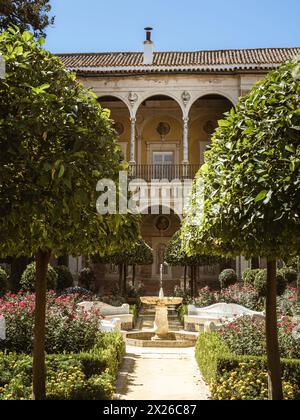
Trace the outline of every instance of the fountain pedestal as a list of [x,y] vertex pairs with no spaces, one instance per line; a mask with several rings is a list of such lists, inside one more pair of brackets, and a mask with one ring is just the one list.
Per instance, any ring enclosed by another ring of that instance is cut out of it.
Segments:
[[168,305],[180,305],[184,299],[180,298],[176,298],[164,297],[161,293],[159,297],[141,297],[141,303],[149,305],[155,305],[155,314],[154,331],[155,335],[152,339],[153,341],[160,340],[164,340],[168,339],[169,333],[168,310]]
[[154,325],[154,329],[155,335],[152,339],[153,341],[158,340],[166,339],[168,335],[169,330],[168,313],[168,308],[165,306],[156,306],[155,320]]

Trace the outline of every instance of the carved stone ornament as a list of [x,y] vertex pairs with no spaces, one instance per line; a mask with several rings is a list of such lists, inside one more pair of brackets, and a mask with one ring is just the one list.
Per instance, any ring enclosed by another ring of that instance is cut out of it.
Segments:
[[138,95],[136,94],[137,93],[131,92],[128,97],[130,103],[132,107],[133,107],[135,103],[136,103],[138,99]]
[[182,100],[185,106],[190,102],[191,98],[191,96],[189,92],[185,91],[182,94]]
[[160,122],[157,127],[157,131],[159,135],[163,138],[165,138],[170,132],[171,128],[169,124],[170,123],[164,122]]

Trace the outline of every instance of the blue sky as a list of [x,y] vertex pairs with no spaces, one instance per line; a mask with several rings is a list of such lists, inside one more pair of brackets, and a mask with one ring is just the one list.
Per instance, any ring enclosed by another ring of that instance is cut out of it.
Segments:
[[110,51],[141,51],[144,38],[144,26],[153,26],[155,30],[153,36],[156,51],[183,50],[194,50],[240,48],[277,47],[300,47],[300,0],[147,0],[77,0],[51,0],[53,14],[57,16],[55,26],[48,29],[46,46],[53,52],[87,52]]

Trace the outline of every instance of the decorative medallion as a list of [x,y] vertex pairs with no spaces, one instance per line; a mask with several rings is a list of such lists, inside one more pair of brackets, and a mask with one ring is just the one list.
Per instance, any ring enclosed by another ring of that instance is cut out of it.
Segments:
[[204,124],[203,129],[208,135],[212,135],[217,127],[217,123],[213,121],[210,120],[208,121]]
[[161,136],[162,140],[164,140],[166,136],[170,133],[171,129],[171,127],[169,123],[165,122],[160,122],[157,127],[157,133]]
[[128,99],[132,107],[134,106],[134,105],[138,100],[138,95],[136,93],[132,92],[131,92],[128,97]]
[[120,122],[115,122],[114,126],[116,133],[117,131],[118,136],[121,136],[124,132],[124,125]]
[[184,106],[188,106],[187,105],[190,101],[191,100],[191,96],[189,92],[185,91],[182,94],[182,100],[184,104]]
[[170,226],[170,220],[165,216],[159,216],[156,222],[156,228],[161,232],[168,230]]

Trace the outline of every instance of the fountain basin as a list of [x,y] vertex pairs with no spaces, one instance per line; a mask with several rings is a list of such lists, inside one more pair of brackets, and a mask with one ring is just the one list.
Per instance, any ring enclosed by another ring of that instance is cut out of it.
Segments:
[[194,347],[196,343],[198,335],[189,333],[179,332],[169,332],[161,338],[157,340],[155,332],[148,332],[143,331],[139,332],[131,332],[126,334],[126,344],[129,346],[143,347],[170,348],[181,348]]
[[153,296],[149,297],[145,296],[147,297],[141,297],[140,299],[143,304],[159,306],[164,306],[179,305],[182,303],[183,299],[184,298],[172,297],[157,297]]

